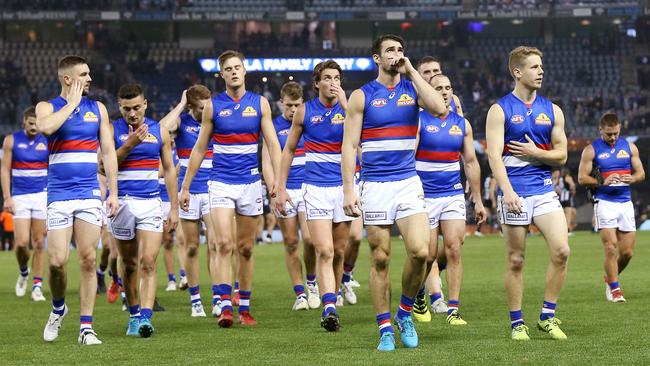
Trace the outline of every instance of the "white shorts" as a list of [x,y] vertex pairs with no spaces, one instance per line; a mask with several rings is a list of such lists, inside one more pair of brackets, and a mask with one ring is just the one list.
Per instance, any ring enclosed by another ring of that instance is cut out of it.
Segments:
[[136,234],[136,230],[159,232],[163,232],[163,218],[162,203],[160,198],[154,198],[144,199],[129,197],[119,197],[119,207],[114,217],[110,218],[111,231],[114,237],[119,240],[130,240],[134,238]]
[[344,196],[343,193],[343,186],[323,187],[307,184],[303,184],[304,198],[307,220],[331,220],[335,223],[355,220],[355,218],[350,216],[345,215],[343,207]]
[[210,204],[209,193],[204,193],[194,194],[190,193],[189,208],[187,212],[181,209],[179,212],[179,218],[187,220],[199,220],[204,216],[210,214]]
[[163,220],[166,220],[168,218],[171,207],[171,203],[169,202],[162,201],[161,204],[162,212],[162,216]]
[[245,216],[255,216],[263,214],[262,186],[261,181],[259,181],[247,184],[231,184],[215,181],[210,181],[209,186],[210,208],[235,208],[237,214]]
[[292,206],[287,201],[286,206],[286,215],[282,215],[276,212],[276,216],[279,218],[289,218],[296,217],[300,211],[301,212],[305,213],[306,211],[304,197],[304,193],[303,189],[287,189],[287,192],[294,206]]
[[463,194],[457,194],[457,195],[434,198],[425,198],[425,201],[428,213],[430,229],[438,227],[440,221],[453,220],[466,220],[466,211],[465,198]]
[[624,232],[632,232],[636,231],[634,207],[632,201],[622,202],[615,202],[603,200],[598,200],[594,205],[594,209],[597,229],[614,228]]
[[47,192],[41,192],[37,193],[16,195],[12,197],[15,205],[15,212],[14,219],[32,219],[45,220],[47,216]]
[[420,179],[417,175],[410,178],[398,181],[380,182],[360,181],[360,197],[362,205],[364,225],[392,225],[396,220],[417,214],[427,212],[424,197],[424,193]]
[[497,196],[497,211],[501,224],[512,225],[530,225],[534,217],[535,217],[547,214],[556,211],[563,211],[558,195],[553,191],[539,195],[535,195],[526,197],[520,197],[522,201],[522,212],[518,214],[510,212],[504,211],[503,204],[503,196]]
[[67,228],[72,226],[75,218],[102,227],[102,202],[98,199],[81,199],[77,200],[56,201],[49,204],[47,208],[47,231]]

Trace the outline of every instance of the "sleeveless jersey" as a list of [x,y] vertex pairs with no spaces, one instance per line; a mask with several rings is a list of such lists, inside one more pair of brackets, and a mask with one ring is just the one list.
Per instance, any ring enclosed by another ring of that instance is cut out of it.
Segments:
[[[160,152],[162,145],[162,140],[160,130],[160,125],[155,121],[145,117],[144,122],[148,127],[148,134],[144,141],[131,150],[127,157],[118,166],[118,197],[131,196],[141,198],[146,198],[159,197],[160,189],[158,179],[158,173],[160,161]],[[120,118],[113,123],[114,131],[114,138],[116,150],[120,148],[125,142],[128,136],[129,129],[128,124],[124,119]]]
[[[59,129],[47,138],[49,151],[48,180],[48,203],[59,201],[82,199],[102,199],[97,176],[98,164],[97,152],[99,144],[98,136],[99,132],[100,116],[99,106],[97,101],[82,97],[80,104],[62,125]],[[67,104],[67,100],[60,96],[48,102],[53,105],[53,112],[57,112]]]
[[330,108],[323,105],[317,97],[305,103],[304,128],[303,132],[306,160],[304,178],[304,182],[308,184],[325,187],[330,187],[342,185],[341,166],[341,149],[345,119],[345,113],[338,102]]
[[[304,179],[304,172],[306,160],[304,144],[304,137],[301,137],[297,145],[287,180],[286,187],[288,189],[300,189]],[[274,127],[282,150],[284,149],[288,137],[292,122],[286,119],[283,114],[273,120]]]
[[[180,166],[178,174],[178,187],[180,188],[184,179],[192,150],[197,140],[202,125],[197,121],[188,113],[184,113],[180,115],[180,123],[175,140]],[[189,191],[193,194],[208,193],[208,182],[212,167],[213,151],[212,144],[208,142],[208,146],[204,158],[191,183]]]
[[[595,155],[594,162],[594,167],[599,170],[602,177],[604,179],[613,174],[632,174],[631,157],[632,155],[629,143],[624,138],[619,138],[612,147],[599,138],[592,143]],[[606,186],[600,186],[596,188],[595,199],[616,202],[626,202],[631,200],[631,193],[629,184],[625,183],[619,183]]]
[[[159,177],[161,178],[158,178],[160,193],[160,197],[163,202],[170,202],[165,182],[165,178],[163,177]],[[179,162],[179,159],[176,148],[172,148],[173,158],[173,163],[175,168],[175,170]]]
[[247,91],[240,100],[233,100],[225,91],[212,98],[214,127],[213,132],[213,153],[212,169],[210,179],[228,184],[249,184],[260,180],[258,158],[258,139],[260,134],[262,113],[260,104],[261,96],[257,94]]
[[450,111],[446,118],[432,116],[429,112],[422,110],[420,114],[420,140],[416,155],[416,170],[421,180],[426,198],[435,198],[455,195],[464,193],[461,181],[460,166],[460,155],[466,130],[465,119],[457,114]]
[[11,192],[12,196],[27,194],[38,193],[45,191],[47,186],[48,153],[47,140],[43,135],[37,134],[32,140],[28,137],[24,130],[13,133],[14,142],[12,152],[11,175]]
[[365,102],[361,136],[362,159],[361,164],[361,180],[378,182],[395,181],[403,180],[416,175],[415,164],[415,148],[419,111],[416,91],[411,81],[403,79],[393,88],[389,88],[374,80],[361,87],[365,97]]
[[554,117],[553,106],[550,100],[538,95],[532,105],[527,105],[513,94],[509,93],[498,101],[499,106],[503,109],[505,117],[505,126],[504,147],[502,158],[511,184],[514,190],[518,195],[523,197],[543,194],[553,191],[553,184],[550,166],[540,163],[535,165],[514,156],[509,152],[507,145],[510,141],[527,142],[525,135],[531,138],[538,148],[545,150],[551,150],[551,133],[554,123]]

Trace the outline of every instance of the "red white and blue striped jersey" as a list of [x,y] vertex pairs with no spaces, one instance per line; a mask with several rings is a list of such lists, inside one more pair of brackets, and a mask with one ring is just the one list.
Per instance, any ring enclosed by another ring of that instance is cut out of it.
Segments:
[[415,145],[418,126],[419,112],[417,93],[411,81],[403,79],[393,88],[389,88],[375,80],[365,85],[361,88],[365,96],[365,104],[361,136],[362,159],[361,164],[361,180],[380,182],[404,180],[416,175],[415,164]]
[[[180,166],[178,177],[178,186],[181,187],[187,168],[192,150],[198,138],[201,127],[201,123],[196,120],[188,113],[184,113],[180,115],[180,123],[175,140]],[[208,193],[208,180],[209,182],[212,166],[213,152],[212,143],[209,143],[203,160],[195,176],[190,185],[189,192],[193,194]]]
[[[598,169],[603,179],[605,179],[613,174],[632,174],[631,157],[632,155],[629,142],[622,138],[618,138],[612,147],[600,138],[591,143],[595,152],[594,164],[594,168]],[[595,199],[616,202],[627,202],[631,200],[631,193],[629,184],[625,183],[618,183],[605,186],[600,186],[596,188]]]
[[462,149],[466,130],[465,119],[454,112],[450,112],[445,118],[433,116],[423,109],[420,113],[420,138],[416,156],[416,170],[421,180],[426,198],[435,198],[455,195],[464,193],[461,181],[460,166],[460,153]]
[[[81,199],[102,199],[97,176],[98,164],[97,152],[99,144],[98,140],[100,120],[100,114],[98,102],[82,96],[80,104],[56,132],[48,137],[49,158],[48,173],[48,204],[52,202]],[[48,102],[53,105],[53,112],[57,112],[67,104],[67,100],[60,96]]]
[[[150,198],[159,197],[160,191],[158,179],[158,175],[160,160],[160,151],[163,143],[158,122],[145,117],[144,122],[148,127],[148,134],[144,141],[137,145],[118,166],[118,197],[130,196],[141,198]],[[114,138],[116,150],[120,148],[127,141],[129,130],[128,122],[121,118],[113,122],[114,132]]]
[[305,103],[305,113],[303,123],[304,128],[303,133],[305,154],[306,158],[304,182],[315,186],[330,187],[342,185],[341,165],[341,149],[345,119],[345,113],[339,102],[330,107],[324,106],[317,97]]
[[[165,182],[165,178],[161,177],[157,179],[159,180],[160,197],[161,201],[166,202],[170,202]],[[179,158],[175,146],[172,150],[173,156],[172,154],[174,167],[178,166],[179,160]]]
[[538,148],[545,150],[551,150],[551,132],[554,125],[554,114],[552,102],[544,97],[538,95],[532,104],[528,105],[511,93],[498,100],[498,104],[504,112],[505,118],[504,126],[505,132],[502,159],[506,168],[507,175],[514,190],[518,195],[523,197],[543,194],[553,191],[553,184],[550,166],[540,163],[532,164],[516,157],[509,152],[507,145],[510,141],[527,142],[525,135],[528,135]]
[[[286,189],[301,189],[304,178],[304,173],[306,160],[304,144],[304,137],[301,137],[297,144],[294,156],[286,183]],[[292,122],[286,119],[283,114],[273,119],[273,122],[281,148],[284,149],[288,137]]]
[[11,177],[11,192],[12,196],[26,194],[39,193],[46,190],[48,178],[47,179],[48,160],[49,154],[47,144],[47,138],[38,133],[32,140],[28,137],[24,130],[13,133],[14,142],[12,152]]
[[210,179],[216,181],[229,184],[249,184],[260,180],[258,157],[258,141],[260,133],[262,112],[261,107],[261,96],[257,94],[247,91],[240,100],[233,100],[225,91],[212,98],[214,127],[213,134],[213,153],[212,169]]

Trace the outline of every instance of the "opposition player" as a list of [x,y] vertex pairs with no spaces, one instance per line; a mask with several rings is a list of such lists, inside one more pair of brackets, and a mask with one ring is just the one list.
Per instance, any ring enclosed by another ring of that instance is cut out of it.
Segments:
[[34,106],[30,106],[23,111],[23,129],[7,136],[3,143],[3,154],[1,172],[1,182],[4,201],[4,210],[10,214],[14,215],[15,255],[18,262],[19,274],[15,287],[16,296],[21,297],[25,295],[29,276],[30,242],[34,250],[32,260],[32,270],[33,280],[31,292],[32,301],[46,301],[42,291],[42,286],[45,255],[44,243],[47,200],[47,195],[45,191],[47,184],[48,150],[47,139],[39,133],[36,127],[36,114]]
[[[636,145],[620,137],[621,125],[618,116],[614,113],[605,113],[602,117],[599,124],[600,137],[584,148],[580,162],[578,180],[580,184],[588,188],[595,189],[594,200],[594,207],[596,223],[604,248],[604,263],[606,287],[606,299],[613,302],[625,302],[619,283],[619,276],[631,260],[634,248],[636,227],[630,185],[642,183],[645,179],[645,172]],[[592,169],[599,172],[597,177],[592,177]]]
[[[286,185],[287,192],[295,208],[290,205],[286,205],[286,215],[282,215],[273,207],[269,208],[276,213],[283,238],[285,249],[285,261],[296,298],[292,308],[294,310],[317,309],[320,305],[320,296],[318,286],[309,282],[309,278],[315,283],[315,251],[306,220],[305,204],[302,187],[306,161],[304,139],[300,138],[296,146],[296,151],[289,170]],[[301,85],[295,82],[289,82],[283,85],[280,95],[283,111],[273,122],[281,148],[285,148],[294,115],[303,103],[303,91]],[[272,185],[274,178],[268,151],[264,145],[263,150],[263,170],[264,178]],[[303,253],[308,281],[306,292],[303,283],[303,276],[299,245],[299,237],[302,237],[303,245]]]
[[567,142],[564,130],[564,117],[561,109],[549,100],[536,93],[541,87],[544,74],[541,51],[536,48],[520,46],[510,52],[508,66],[515,83],[515,89],[490,107],[487,118],[487,139],[489,163],[499,188],[497,208],[506,244],[506,267],[505,282],[512,329],[511,336],[513,340],[530,340],[528,328],[524,323],[521,309],[523,293],[523,270],[526,240],[529,224],[534,223],[543,235],[549,250],[550,262],[547,270],[544,300],[538,324],[539,329],[550,334],[552,339],[567,339],[566,335],[559,327],[560,321],[555,318],[556,305],[565,280],[569,250],[566,222],[563,211],[553,187],[551,168],[565,164],[567,159]]
[[[416,68],[421,76],[430,84],[432,80],[436,75],[442,74],[441,63],[439,60],[431,56],[423,56],[418,62]],[[455,113],[462,117],[464,116],[463,109],[461,104],[460,99],[456,94],[453,94],[449,107],[450,111]]]
[[342,277],[344,252],[348,239],[350,223],[354,218],[343,214],[343,191],[340,167],[341,160],[341,145],[346,118],[345,111],[347,102],[345,93],[341,86],[342,70],[334,60],[328,60],[315,65],[313,72],[313,88],[318,91],[318,97],[308,101],[296,110],[282,156],[282,161],[278,177],[278,195],[276,201],[276,209],[285,216],[287,212],[287,203],[295,208],[295,204],[287,191],[287,177],[300,139],[304,137],[304,148],[306,159],[303,190],[307,222],[316,252],[316,269],[323,308],[320,325],[328,331],[337,331],[340,327],[340,322],[336,307],[338,286]]
[[163,216],[158,179],[159,164],[163,167],[166,187],[170,202],[170,212],[166,222],[169,232],[173,231],[178,222],[177,184],[169,134],[167,130],[155,121],[145,117],[147,103],[142,88],[136,84],[123,84],[118,91],[118,103],[122,118],[113,122],[114,139],[117,150],[119,208],[111,221],[111,230],[116,242],[124,270],[124,285],[130,318],[128,324],[126,336],[150,337],[155,330],[151,322],[156,292],[156,261],[162,242]]
[[[236,248],[238,256],[238,279],[240,284],[239,321],[244,325],[254,325],[258,322],[250,315],[250,302],[253,272],[253,253],[257,220],[262,213],[262,192],[258,162],[258,138],[261,131],[270,153],[273,169],[278,169],[281,151],[272,122],[270,106],[266,98],[246,90],[245,79],[246,71],[243,64],[243,54],[230,50],[219,55],[220,74],[226,85],[226,91],[219,94],[206,103],[202,115],[202,127],[191,154],[187,170],[184,177],[180,194],[181,208],[188,211],[190,207],[190,186],[204,158],[211,138],[214,148],[209,188],[210,202],[210,218],[214,228],[216,243],[216,259],[211,266],[221,303],[218,310],[222,310],[218,323],[220,327],[230,328],[234,319],[231,297],[232,270],[231,257]],[[236,243],[232,236],[233,218],[236,214]],[[271,194],[275,195],[275,187],[270,187]]]
[[[411,315],[414,300],[424,277],[429,239],[428,221],[421,182],[415,170],[415,153],[419,105],[437,117],[447,111],[443,99],[418,73],[404,53],[403,41],[399,36],[383,35],[375,40],[372,47],[372,56],[379,69],[378,78],[352,93],[347,111],[348,115],[342,149],[342,172],[345,196],[344,207],[346,215],[360,216],[363,209],[363,216],[371,251],[370,289],[380,333],[379,351],[394,351],[394,334],[390,317],[390,285],[388,270],[391,247],[390,231],[392,224],[396,223],[404,239],[407,257],[402,276],[402,291],[399,308],[395,318],[404,345],[409,348],[418,346],[418,338]],[[361,201],[354,189],[354,178],[356,151],[361,141]],[[402,75],[408,76],[410,80],[403,79]]]
[[[210,264],[209,268],[217,268],[214,229],[213,223],[210,219],[210,203],[208,189],[208,182],[212,165],[213,151],[212,146],[204,142],[205,153],[197,172],[189,186],[189,206],[180,212],[181,225],[185,240],[186,250],[185,268],[187,273],[188,285],[192,317],[206,317],[201,299],[199,285],[199,262],[198,258],[200,241],[201,219],[205,225],[208,244],[213,249],[208,251]],[[201,120],[205,105],[210,101],[211,93],[204,85],[194,85],[182,94],[180,103],[161,120],[161,124],[177,135],[175,140],[180,163],[180,169],[178,175],[178,184],[181,185],[186,174],[191,152],[203,127]],[[217,293],[215,285],[219,283],[215,271],[210,271],[213,285],[213,295]],[[220,308],[213,301],[213,316],[220,315]]]
[[48,137],[49,155],[48,178],[47,238],[52,298],[52,310],[43,333],[44,341],[52,342],[58,337],[61,324],[68,311],[65,301],[67,282],[66,266],[69,256],[69,244],[73,235],[76,244],[80,268],[80,329],[78,343],[84,345],[102,344],[92,326],[92,317],[96,293],[96,254],[102,223],[102,204],[97,175],[98,169],[97,149],[101,146],[101,153],[110,194],[106,201],[107,215],[112,216],[117,208],[116,159],[112,133],[106,108],[102,103],[86,98],[92,80],[87,62],[83,57],[71,55],[62,58],[58,64],[58,78],[61,85],[61,95],[53,100],[39,102],[36,107],[36,125],[38,130]]
[[[466,211],[464,190],[461,182],[460,165],[461,158],[470,193],[470,199],[474,204],[475,217],[480,225],[485,219],[486,213],[481,200],[480,181],[480,166],[476,157],[471,125],[466,119],[455,113],[448,110],[439,117],[432,116],[429,112],[422,110],[419,116],[420,123],[416,156],[416,170],[423,186],[431,233],[427,271],[430,269],[436,256],[439,232],[443,237],[446,257],[446,273],[449,292],[447,322],[452,325],[466,325],[460,314],[460,290],[463,273],[461,254],[466,228]],[[431,87],[443,97],[447,109],[453,99],[453,91],[449,77],[439,73],[430,80]],[[424,285],[418,294],[419,302],[426,302]]]

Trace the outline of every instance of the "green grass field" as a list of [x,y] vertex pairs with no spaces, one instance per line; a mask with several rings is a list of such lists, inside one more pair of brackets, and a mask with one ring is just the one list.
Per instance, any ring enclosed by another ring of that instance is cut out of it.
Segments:
[[[647,268],[650,252],[647,245],[650,235],[644,232],[638,236],[635,257],[620,281],[628,303],[614,304],[605,301],[601,259],[602,251],[597,234],[580,233],[570,238],[572,249],[567,282],[558,306],[558,315],[569,338],[566,342],[553,341],[534,327],[543,299],[543,280],[547,262],[546,248],[541,237],[529,238],[525,276],[524,317],[531,329],[531,342],[514,344],[509,338],[510,330],[503,283],[504,251],[500,236],[467,239],[463,253],[465,269],[461,311],[469,326],[456,328],[447,325],[443,316],[434,316],[433,322],[416,324],[421,346],[417,349],[398,348],[392,355],[375,351],[378,333],[368,291],[368,248],[363,244],[355,275],[362,285],[358,292],[358,305],[339,308],[343,326],[339,333],[326,333],[319,325],[320,311],[292,312],[293,295],[283,260],[281,243],[256,248],[256,272],[251,310],[260,324],[254,328],[243,328],[235,324],[232,329],[219,329],[214,318],[190,318],[188,292],[164,293],[166,278],[161,262],[160,268],[159,299],[168,311],[154,315],[155,335],[150,339],[127,338],[124,334],[128,316],[117,304],[108,304],[105,297],[98,298],[95,310],[95,327],[104,345],[82,348],[77,345],[78,323],[78,272],[76,259],[71,261],[67,302],[71,310],[55,343],[47,345],[42,339],[42,331],[50,309],[48,285],[44,286],[47,303],[32,303],[28,297],[17,299],[13,292],[17,270],[13,253],[0,253],[0,329],[0,364],[75,364],[189,365],[198,364],[297,364],[365,365],[402,364],[406,365],[455,364],[650,364],[650,352],[646,330],[650,293]],[[393,287],[393,312],[396,308],[400,289],[399,281],[404,255],[401,241],[394,240],[394,256],[391,268]],[[202,293],[204,305],[211,302],[211,289],[206,271],[202,268]]]

